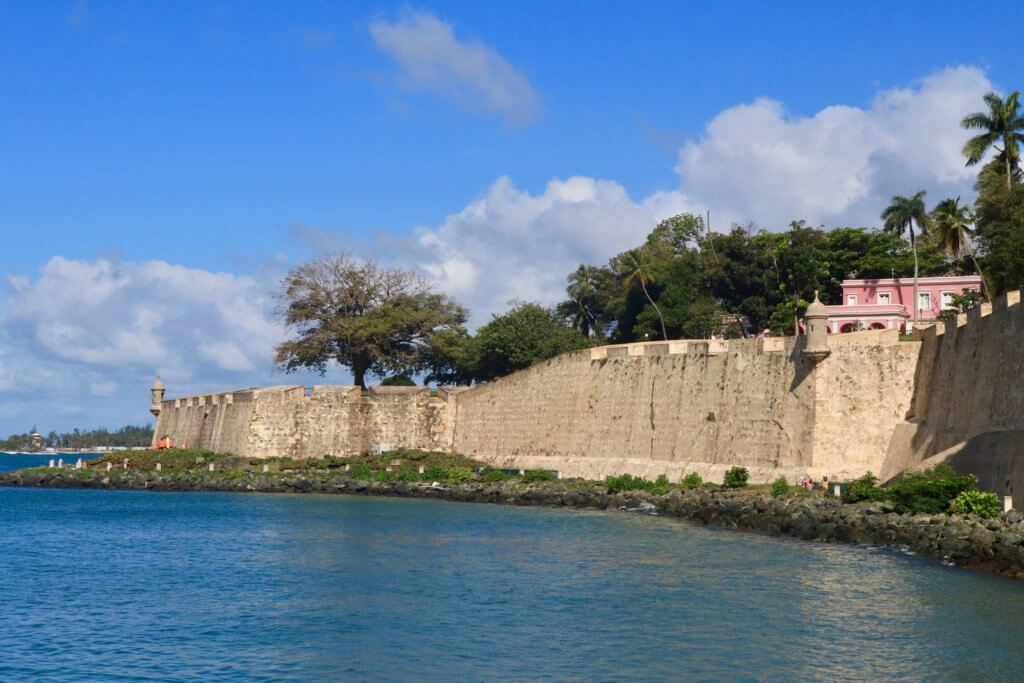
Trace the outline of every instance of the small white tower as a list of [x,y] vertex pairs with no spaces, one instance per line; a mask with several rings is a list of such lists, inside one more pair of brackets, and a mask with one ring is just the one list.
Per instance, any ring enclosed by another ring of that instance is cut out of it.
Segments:
[[806,332],[806,344],[802,353],[815,361],[822,359],[830,354],[830,350],[828,346],[828,333],[827,328],[828,314],[826,306],[820,302],[817,290],[814,301],[807,308],[804,317]]
[[156,417],[158,417],[161,411],[162,403],[165,392],[165,386],[158,375],[151,387],[151,403],[150,412]]

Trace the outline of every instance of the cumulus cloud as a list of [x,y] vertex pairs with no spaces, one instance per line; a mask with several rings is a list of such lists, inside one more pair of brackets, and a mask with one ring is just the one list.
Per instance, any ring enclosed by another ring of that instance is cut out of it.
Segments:
[[[139,423],[145,421],[146,388],[156,372],[161,373],[174,394],[249,386],[272,381],[272,349],[283,337],[283,331],[272,318],[271,281],[175,265],[161,261],[117,262],[104,259],[85,261],[54,257],[33,277],[9,277],[7,294],[0,315],[0,401],[22,406],[23,421],[68,426],[67,420],[79,417],[93,424],[132,414]],[[46,415],[38,415],[39,406],[46,406]]]
[[915,87],[881,91],[869,107],[829,106],[809,117],[790,116],[780,102],[763,98],[722,111],[710,121],[703,136],[684,145],[679,154],[677,166],[683,192],[697,205],[710,208],[718,226],[751,221],[769,228],[780,228],[800,217],[829,227],[841,224],[877,225],[879,213],[890,196],[927,189],[933,202],[946,196],[970,195],[976,169],[966,168],[960,150],[967,134],[958,124],[964,115],[979,108],[982,95],[994,88],[982,70],[971,67],[954,67],[935,72]]
[[494,183],[485,196],[474,201],[436,228],[418,228],[415,249],[409,257],[444,290],[470,306],[476,323],[486,322],[490,313],[502,310],[509,299],[518,299],[554,303],[564,295],[565,276],[582,262],[604,262],[611,254],[639,243],[659,219],[685,209],[682,197],[674,192],[660,192],[641,202],[634,201],[618,182],[580,177],[550,181],[542,193],[535,195],[519,190],[507,176]]
[[524,76],[496,51],[482,44],[458,39],[451,25],[430,14],[408,12],[395,22],[379,20],[371,23],[370,32],[377,47],[394,61],[401,71],[403,82],[410,88],[438,93],[463,103],[497,113],[514,123],[523,123],[537,113],[539,106],[537,95]]
[[[445,290],[471,306],[475,324],[504,309],[508,299],[519,298],[551,304],[564,298],[565,276],[580,263],[604,263],[613,254],[640,243],[660,218],[686,210],[702,213],[710,208],[714,227],[723,231],[733,222],[783,230],[790,221],[802,218],[829,228],[844,225],[876,226],[879,214],[891,196],[927,189],[932,203],[949,196],[971,197],[975,170],[966,168],[960,150],[967,135],[958,125],[962,117],[980,106],[982,94],[993,88],[983,71],[968,66],[940,70],[913,87],[881,91],[867,108],[833,105],[807,117],[789,116],[781,103],[761,98],[726,110],[712,119],[701,137],[685,143],[678,155],[679,187],[634,200],[618,182],[584,177],[552,180],[538,196],[517,189],[510,178],[499,178],[486,194],[446,218],[442,225],[418,229],[415,252],[406,255]],[[394,240],[386,246],[394,253]]]

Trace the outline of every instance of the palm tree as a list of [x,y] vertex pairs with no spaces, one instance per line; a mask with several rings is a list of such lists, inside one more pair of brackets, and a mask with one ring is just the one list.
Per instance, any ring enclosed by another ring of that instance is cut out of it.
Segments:
[[1002,156],[1005,168],[1007,188],[1012,189],[1013,171],[1019,161],[1019,146],[1024,137],[1024,117],[1020,110],[1020,93],[1016,90],[1004,100],[992,92],[985,95],[984,99],[989,108],[988,112],[976,112],[965,117],[961,123],[964,128],[985,131],[965,142],[962,152],[968,159],[967,166],[979,163],[989,148],[994,147],[997,141],[1002,140],[1003,148],[999,151]]
[[966,250],[982,280],[982,287],[986,298],[991,299],[986,281],[978,263],[970,241],[970,236],[973,231],[974,216],[969,205],[960,205],[958,196],[956,199],[946,199],[940,202],[932,212],[930,218],[930,231],[944,247],[951,258],[956,259],[960,258],[962,251]]
[[916,221],[919,230],[923,232],[928,227],[929,221],[928,213],[925,207],[924,198],[926,191],[922,190],[910,197],[898,196],[893,196],[889,205],[881,214],[885,231],[899,233],[908,232],[914,258],[913,322],[918,322],[918,258],[914,225]]
[[653,274],[646,254],[640,249],[634,249],[627,252],[628,261],[627,265],[629,269],[626,274],[624,283],[627,288],[637,284],[647,299],[654,308],[659,318],[663,339],[667,341],[667,332],[661,311],[650,295],[647,286],[654,282]]
[[597,328],[596,321],[588,306],[588,302],[596,293],[598,285],[595,267],[581,264],[568,278],[569,283],[566,289],[567,294],[576,305],[577,309],[574,323],[583,335],[589,337],[592,330]]

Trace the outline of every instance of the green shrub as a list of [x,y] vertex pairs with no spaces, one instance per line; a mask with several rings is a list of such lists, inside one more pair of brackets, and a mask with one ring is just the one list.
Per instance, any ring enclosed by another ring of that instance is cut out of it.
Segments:
[[350,478],[357,480],[370,480],[374,474],[369,464],[365,463],[358,463],[352,467],[349,473]]
[[772,496],[776,498],[788,492],[789,488],[789,484],[787,480],[784,476],[780,476],[773,482],[771,490]]
[[440,466],[434,466],[425,469],[423,477],[424,481],[439,482],[446,481],[448,476],[448,469]]
[[415,382],[411,378],[406,375],[397,375],[393,376],[387,377],[380,382],[380,386],[403,386],[401,387],[417,386]]
[[465,467],[453,467],[448,469],[446,480],[447,483],[454,484],[460,484],[465,483],[471,480],[473,474],[472,469]]
[[723,481],[723,488],[739,488],[746,487],[749,475],[747,469],[742,467],[733,467],[726,471]]
[[524,481],[529,483],[536,482],[551,481],[555,479],[555,475],[551,471],[542,469],[535,469],[533,470],[527,470],[522,478]]
[[605,485],[609,493],[616,493],[624,491],[637,490],[646,490],[652,483],[640,477],[634,477],[628,474],[624,474],[617,477],[613,476],[606,477],[605,481]]
[[604,484],[610,494],[624,491],[641,490],[645,490],[657,495],[665,495],[671,490],[671,486],[666,475],[660,475],[653,482],[642,477],[626,474],[615,477],[611,476],[606,477]]
[[418,468],[411,466],[405,465],[400,467],[396,473],[396,479],[405,482],[412,482],[419,481],[421,475],[418,472]]
[[492,469],[485,472],[482,478],[484,482],[493,483],[503,482],[509,479],[509,476],[500,470],[496,469]]
[[396,472],[391,472],[383,470],[379,470],[373,473],[373,480],[383,483],[390,483],[396,480],[397,476]]
[[683,478],[682,485],[684,489],[698,489],[703,483],[702,479],[698,473],[690,473]]
[[1000,501],[996,494],[974,490],[965,490],[960,492],[953,501],[952,506],[953,511],[962,514],[972,513],[986,519],[997,517],[1001,511]]
[[658,476],[653,484],[649,489],[654,495],[665,495],[669,493],[671,487],[668,480],[667,475],[663,474]]
[[842,500],[846,503],[855,503],[865,501],[872,501],[883,500],[886,496],[885,491],[877,486],[877,477],[869,472],[850,483],[842,494]]
[[972,475],[962,475],[955,472],[950,466],[942,464],[926,470],[905,473],[884,489],[885,497],[893,502],[897,511],[901,513],[914,513],[937,514],[947,510],[951,502],[962,492],[976,490],[977,479]]

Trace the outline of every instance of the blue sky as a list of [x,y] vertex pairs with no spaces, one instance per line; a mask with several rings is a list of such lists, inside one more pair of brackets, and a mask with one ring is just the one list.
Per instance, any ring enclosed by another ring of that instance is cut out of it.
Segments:
[[[148,417],[137,394],[156,370],[168,377],[170,394],[292,380],[271,372],[267,351],[280,336],[267,294],[286,267],[322,248],[345,248],[417,269],[471,306],[478,323],[514,297],[552,302],[573,263],[602,260],[639,239],[658,217],[680,210],[711,210],[716,228],[734,221],[778,228],[798,217],[828,226],[871,223],[887,195],[924,187],[933,196],[969,192],[971,178],[956,155],[964,134],[954,125],[987,91],[1021,88],[1020,6],[950,3],[508,3],[132,3],[87,1],[3,3],[0,15],[0,230],[5,242],[0,254],[0,432],[138,421]],[[327,381],[348,381],[340,370]]]

